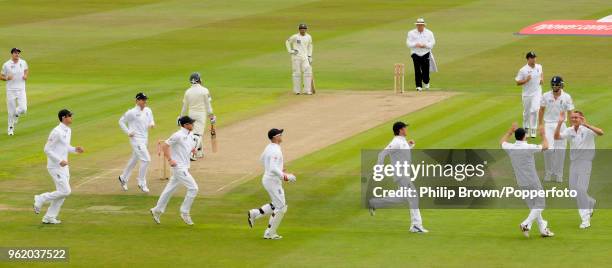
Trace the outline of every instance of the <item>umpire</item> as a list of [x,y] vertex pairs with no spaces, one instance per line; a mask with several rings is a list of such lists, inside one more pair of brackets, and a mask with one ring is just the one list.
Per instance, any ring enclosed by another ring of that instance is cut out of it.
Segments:
[[429,89],[430,76],[429,78],[431,50],[435,44],[434,33],[424,27],[426,24],[423,18],[418,18],[415,24],[417,28],[408,32],[406,43],[410,49],[414,67],[416,90],[421,91],[424,83],[425,89]]

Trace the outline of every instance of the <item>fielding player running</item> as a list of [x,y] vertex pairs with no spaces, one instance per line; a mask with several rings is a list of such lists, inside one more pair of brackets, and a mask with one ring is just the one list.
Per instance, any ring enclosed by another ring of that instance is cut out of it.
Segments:
[[[407,129],[408,125],[402,122],[396,122],[393,126],[393,132],[395,136],[385,149],[379,153],[377,164],[384,164],[385,157],[389,156],[391,161],[390,164],[393,165],[406,163],[410,166],[411,162],[411,149],[414,148],[415,144],[414,140],[406,141]],[[388,204],[399,203],[408,201],[410,208],[411,226],[409,231],[413,233],[426,233],[429,231],[423,227],[421,215],[418,206],[418,196],[401,198],[384,197],[386,198],[373,198],[369,200],[370,210],[370,214],[374,216],[376,208],[382,207]],[[394,179],[395,183],[402,189],[412,189],[418,192],[411,180],[409,176],[395,176]]]
[[543,73],[541,64],[536,64],[536,55],[533,51],[526,54],[527,64],[520,69],[515,79],[517,85],[522,86],[523,118],[523,128],[527,131],[527,135],[532,138],[536,138],[539,105],[540,105],[542,95]]
[[264,205],[259,208],[249,210],[247,214],[249,227],[253,227],[255,220],[267,215],[271,214],[268,226],[264,233],[264,239],[282,239],[282,236],[277,234],[277,230],[287,209],[284,191],[282,187],[282,181],[296,182],[296,178],[293,174],[285,173],[283,165],[283,157],[280,145],[282,141],[282,137],[283,129],[276,129],[274,128],[268,131],[268,137],[271,142],[265,149],[261,156],[261,161],[265,169],[262,181],[263,186],[270,196],[271,202]]
[[588,195],[588,191],[593,159],[595,155],[595,136],[602,136],[604,133],[602,129],[588,124],[582,112],[578,111],[574,111],[570,117],[571,128],[566,128],[562,133],[561,130],[565,122],[565,113],[561,112],[555,132],[555,139],[566,139],[570,141],[570,158],[571,162],[570,167],[569,187],[577,192],[577,202],[579,215],[582,221],[579,227],[583,229],[590,227],[590,220],[593,214],[593,210],[596,200]]
[[[550,149],[544,152],[545,174],[544,181],[550,181],[554,175],[556,182],[562,182],[563,180],[565,153],[567,146],[567,140],[555,140],[554,137],[555,130],[557,126],[557,122],[560,112],[567,112],[567,119],[574,109],[574,105],[571,96],[563,90],[564,86],[563,79],[559,76],[554,76],[551,80],[551,86],[552,90],[543,94],[538,115],[539,128],[545,128],[545,132],[548,136],[546,138],[550,143]],[[565,131],[566,127],[564,122],[561,127],[561,132]]]
[[20,56],[21,50],[17,48],[11,48],[11,59],[3,64],[1,72],[0,79],[6,81],[7,96],[8,126],[8,135],[10,136],[14,135],[15,125],[17,124],[19,116],[25,114],[27,110],[27,101],[25,87],[25,82],[28,78],[29,70],[28,65],[25,60],[21,59]]
[[70,195],[71,189],[69,182],[70,176],[68,162],[68,153],[84,153],[83,147],[73,147],[71,144],[71,131],[70,126],[72,123],[72,113],[65,109],[58,112],[58,117],[60,124],[51,131],[44,149],[48,159],[47,164],[48,171],[56,186],[56,191],[43,193],[34,197],[34,213],[39,214],[43,205],[50,202],[50,206],[42,220],[43,224],[60,224],[61,222],[57,217],[60,211],[62,205],[66,197]]
[[128,190],[127,184],[132,171],[138,162],[140,162],[138,178],[138,187],[145,193],[149,192],[146,179],[148,165],[152,161],[147,148],[148,144],[148,129],[155,126],[152,110],[146,106],[148,97],[143,92],[136,94],[136,106],[125,113],[119,120],[119,124],[121,128],[129,138],[133,151],[132,156],[129,161],[123,172],[118,179],[124,192]]
[[173,169],[171,178],[161,194],[157,203],[156,207],[149,209],[156,223],[160,224],[160,215],[165,212],[166,207],[171,197],[179,183],[183,184],[187,189],[185,197],[180,209],[180,216],[187,225],[192,225],[194,224],[190,216],[190,209],[199,189],[196,182],[189,172],[190,164],[190,154],[196,151],[196,144],[191,133],[194,127],[195,120],[186,115],[178,119],[181,129],[176,132],[167,140],[163,143],[162,148],[164,154],[170,165]]
[[183,104],[180,117],[187,115],[196,121],[193,125],[193,135],[196,140],[197,145],[197,149],[191,156],[191,160],[193,161],[203,157],[204,153],[203,148],[203,137],[206,126],[206,117],[208,116],[212,125],[216,121],[211,104],[212,97],[208,89],[202,86],[201,77],[199,73],[195,72],[190,75],[191,88],[187,89],[184,95]]
[[292,59],[292,69],[293,91],[296,95],[300,95],[302,91],[302,73],[303,75],[303,89],[306,95],[312,95],[312,59],[313,45],[312,38],[307,32],[306,34],[308,28],[306,24],[299,24],[298,28],[299,32],[289,37],[285,43],[286,48]]
[[[506,151],[510,158],[517,182],[518,186],[523,190],[543,190],[543,188],[537,174],[535,163],[534,154],[548,149],[548,143],[543,129],[540,129],[540,134],[542,137],[542,145],[527,144],[526,130],[522,128],[518,128],[515,122],[505,135],[500,140],[501,148]],[[548,222],[543,219],[542,215],[545,205],[545,197],[525,198],[530,211],[528,216],[520,225],[520,229],[527,238],[533,222],[537,220],[540,231],[541,237],[551,237],[555,234],[548,229]],[[514,144],[508,143],[507,140],[514,134],[516,141]]]

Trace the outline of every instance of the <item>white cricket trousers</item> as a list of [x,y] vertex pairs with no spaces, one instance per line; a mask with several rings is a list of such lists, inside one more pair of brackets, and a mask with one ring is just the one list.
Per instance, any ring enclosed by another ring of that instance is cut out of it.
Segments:
[[183,184],[187,189],[187,191],[183,202],[180,208],[180,212],[184,214],[189,214],[192,205],[194,200],[197,195],[199,189],[197,184],[194,179],[188,171],[188,169],[177,169],[175,168],[171,177],[168,183],[161,194],[156,206],[154,209],[157,212],[164,213],[167,205],[174,192],[179,184]]
[[[522,223],[523,225],[527,225],[530,230],[531,228],[533,221],[537,221],[540,232],[543,233],[547,229],[548,222],[542,218],[542,213],[545,207],[545,198],[536,197],[534,198],[526,198],[525,201],[530,209],[530,212],[528,216]],[[539,190],[537,191],[543,190],[541,183],[538,180],[530,185],[524,186],[519,186],[523,190]]]
[[575,190],[577,194],[576,198],[577,200],[578,211],[580,216],[583,221],[589,220],[591,211],[596,201],[595,199],[588,195],[588,191],[591,172],[592,166],[592,160],[582,160],[576,159],[571,161],[570,168],[569,186],[571,190]]
[[26,113],[27,111],[27,100],[25,88],[21,90],[6,90],[7,99],[6,97],[7,104],[8,120],[8,126],[13,126],[16,121],[16,117]]
[[[564,139],[560,140],[554,140],[554,134],[557,124],[558,123],[545,123],[545,130],[546,138],[549,144],[549,149],[543,152],[544,156],[544,160],[545,168],[546,175],[555,176],[562,179],[564,171],[564,164],[567,145],[567,140]],[[566,129],[566,125],[562,125],[561,129],[561,133]]]
[[271,201],[271,215],[268,226],[264,234],[269,235],[277,234],[277,230],[287,210],[287,205],[286,203],[284,190],[282,187],[282,181],[277,178],[269,178],[265,176],[262,179],[262,183],[265,189],[268,193],[270,197]]
[[411,197],[389,197],[373,198],[369,200],[370,206],[373,208],[379,208],[395,204],[408,202],[409,206],[410,216],[412,225],[422,226],[422,220],[419,208],[419,202],[418,191],[412,182],[409,177],[396,177],[395,180],[398,186],[398,189],[406,189],[410,188],[416,191],[416,195]]
[[303,77],[303,88],[305,93],[312,93],[312,68],[307,58],[305,57],[293,55],[292,58],[292,67],[293,89],[293,93],[301,93],[302,89],[302,75]]
[[146,139],[130,138],[130,141],[133,151],[132,155],[125,168],[121,176],[126,183],[128,181],[132,171],[135,167],[138,162],[140,162],[139,174],[137,179],[139,185],[144,186],[146,185],[146,178],[148,166],[151,161],[150,155],[148,151],[147,144],[148,143]]
[[56,190],[52,192],[47,192],[39,195],[43,205],[50,202],[50,205],[44,217],[47,218],[56,218],[60,211],[62,205],[66,197],[70,195],[71,191],[71,188],[69,184],[69,178],[70,178],[68,166],[58,168],[48,168],[48,171],[54,182],[56,187]]
[[540,106],[541,94],[537,94],[532,96],[522,96],[523,108],[523,128],[530,129],[537,129],[537,119],[538,113]]

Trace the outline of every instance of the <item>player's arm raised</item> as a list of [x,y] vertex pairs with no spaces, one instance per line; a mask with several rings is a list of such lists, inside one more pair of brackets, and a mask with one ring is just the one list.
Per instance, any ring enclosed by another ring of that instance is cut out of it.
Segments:
[[587,123],[585,117],[583,116],[581,116],[581,124],[585,127],[593,131],[596,135],[600,136],[604,135],[604,131],[602,129],[595,126],[591,125]]
[[500,145],[502,145],[507,142],[509,138],[513,135],[516,130],[518,126],[518,125],[515,121],[511,126],[505,134],[504,132],[504,134],[500,140]]

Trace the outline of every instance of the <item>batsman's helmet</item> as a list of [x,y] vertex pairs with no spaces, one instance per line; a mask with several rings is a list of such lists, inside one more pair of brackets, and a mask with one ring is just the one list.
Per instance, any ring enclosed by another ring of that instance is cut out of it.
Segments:
[[195,72],[191,74],[189,79],[191,84],[201,83],[201,77],[199,73],[197,72]]
[[562,89],[564,85],[564,83],[562,77],[558,76],[553,76],[550,83],[551,83],[551,87],[560,86]]
[[300,25],[299,23],[298,29],[308,29],[307,25],[305,23],[301,23]]

